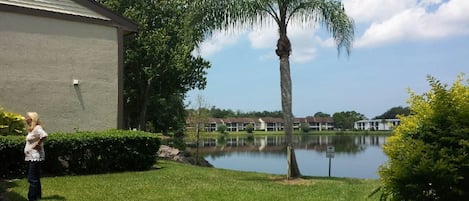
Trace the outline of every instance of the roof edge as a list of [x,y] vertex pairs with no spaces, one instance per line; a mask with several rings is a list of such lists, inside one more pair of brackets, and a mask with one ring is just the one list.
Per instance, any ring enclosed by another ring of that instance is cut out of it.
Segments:
[[0,4],[0,11],[17,13],[42,17],[47,17],[78,22],[83,22],[88,23],[115,27],[124,31],[124,33],[133,33],[138,31],[138,24],[131,20],[125,17],[118,14],[93,0],[71,0],[74,2],[106,17],[111,20],[107,20],[96,18],[83,16],[63,13],[25,7],[13,5],[5,4]]
[[121,15],[99,3],[94,0],[71,0],[85,7],[105,16],[111,19],[111,21],[115,23],[113,25],[118,27],[128,32],[137,32],[138,30],[138,24],[128,18]]

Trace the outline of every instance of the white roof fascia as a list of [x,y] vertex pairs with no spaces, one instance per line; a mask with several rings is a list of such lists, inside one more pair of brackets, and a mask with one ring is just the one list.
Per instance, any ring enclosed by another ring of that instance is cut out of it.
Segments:
[[60,13],[73,15],[99,19],[106,20],[110,20],[110,19],[83,6],[77,3],[72,0],[0,0],[0,4],[4,4],[9,5],[34,9]]

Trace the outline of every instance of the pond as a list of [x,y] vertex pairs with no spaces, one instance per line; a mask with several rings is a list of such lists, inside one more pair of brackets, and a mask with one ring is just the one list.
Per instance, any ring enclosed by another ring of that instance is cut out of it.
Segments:
[[[339,135],[331,136],[309,135],[294,135],[293,140],[297,161],[299,165],[300,171],[303,176],[327,176],[340,177],[363,178],[378,179],[377,173],[379,166],[383,164],[388,159],[382,150],[382,145],[386,142],[387,136],[357,136]],[[198,153],[216,168],[277,174],[286,174],[287,170],[287,165],[285,143],[285,136],[255,136],[253,140],[243,137],[228,137],[222,138],[201,140]],[[190,152],[196,152],[196,148],[192,147]],[[329,171],[329,162],[330,164],[330,174]]]

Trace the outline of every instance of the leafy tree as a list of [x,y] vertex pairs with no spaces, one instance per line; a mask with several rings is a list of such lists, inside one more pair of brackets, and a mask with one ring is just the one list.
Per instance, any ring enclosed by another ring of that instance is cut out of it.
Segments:
[[308,123],[301,123],[300,126],[301,131],[304,133],[307,133],[312,129],[310,128]]
[[230,109],[226,110],[217,108],[215,106],[211,106],[213,107],[210,110],[211,116],[215,118],[219,118],[234,117],[235,115],[235,113],[231,110]]
[[213,105],[210,109],[210,113],[211,117],[218,118],[237,117],[251,117],[249,118],[257,117],[255,118],[264,117],[282,117],[282,112],[280,111],[265,111],[259,112],[257,111],[243,112],[239,110],[238,109],[235,113],[233,110],[229,109],[223,109],[217,108]]
[[398,107],[394,107],[390,109],[381,115],[375,117],[374,119],[393,119],[397,118],[398,115],[404,116],[408,116],[410,114],[410,110],[409,107],[405,107],[399,106]]
[[226,134],[227,129],[228,129],[226,125],[222,124],[217,126],[217,131],[218,131],[222,134]]
[[337,112],[333,114],[333,118],[335,125],[335,127],[343,130],[352,129],[355,121],[356,122],[357,121],[366,119],[366,117],[362,114],[359,113],[355,111],[348,111],[344,112]]
[[331,115],[326,113],[320,112],[316,112],[314,115],[314,117],[331,117]]
[[254,125],[252,124],[248,124],[246,127],[246,132],[252,134],[254,131]]
[[339,53],[342,47],[344,47],[348,55],[351,50],[354,32],[354,24],[351,18],[346,15],[343,4],[339,1],[335,0],[229,0],[223,1],[217,0],[195,0],[196,7],[204,11],[205,15],[201,15],[201,20],[216,28],[223,28],[232,27],[241,24],[241,27],[245,25],[252,25],[260,20],[261,23],[268,24],[273,21],[277,26],[279,38],[277,42],[277,48],[275,52],[280,60],[280,75],[282,107],[287,146],[287,150],[292,150],[288,158],[288,178],[301,176],[294,156],[294,152],[292,147],[293,122],[292,105],[292,88],[290,72],[290,64],[289,59],[292,47],[287,34],[287,28],[290,23],[298,23],[304,25],[311,25],[319,22],[331,33],[338,47]]
[[469,100],[469,80],[466,80],[466,85],[463,84],[463,76],[459,76],[453,85],[448,90],[446,85],[432,77],[427,77],[432,90],[422,95],[418,95],[411,91],[409,100],[411,115],[406,117],[401,117],[401,125],[397,127],[393,135],[384,146],[384,151],[389,158],[388,162],[380,168],[379,174],[383,183],[384,196],[393,200],[451,200],[456,201],[469,200]]
[[203,89],[206,84],[206,70],[210,67],[209,63],[200,57],[193,56],[192,54],[198,42],[202,41],[204,37],[202,22],[196,23],[192,20],[192,13],[187,10],[190,0],[170,0],[148,1],[124,0],[97,0],[102,4],[115,11],[131,19],[139,24],[139,32],[126,38],[125,43],[124,80],[124,95],[125,101],[124,105],[126,126],[146,130],[147,121],[151,122],[157,129],[165,133],[170,129],[177,129],[182,126],[185,120],[184,104],[183,100],[187,91],[194,88]]
[[264,111],[260,112],[252,111],[241,115],[241,117],[259,117],[257,118],[264,117],[281,117],[283,116],[281,111]]
[[[169,130],[175,131],[184,129],[187,113],[185,110],[185,106],[182,94],[170,94],[165,97],[160,96],[162,95],[155,94],[152,99],[148,108],[147,107],[148,115],[148,122],[151,122],[153,126],[154,124],[155,130],[151,132],[161,132],[165,135],[168,135]],[[145,129],[148,130],[148,128]]]

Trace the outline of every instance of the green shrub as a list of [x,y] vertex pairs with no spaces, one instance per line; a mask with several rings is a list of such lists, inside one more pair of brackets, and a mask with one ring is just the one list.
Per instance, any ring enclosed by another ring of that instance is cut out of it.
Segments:
[[254,131],[254,125],[252,124],[248,124],[246,127],[246,132],[252,134]]
[[227,126],[223,124],[217,126],[217,131],[221,133],[221,134],[225,134],[227,129]]
[[26,132],[24,118],[22,115],[10,112],[8,112],[4,111],[2,107],[0,107],[0,135],[4,136],[9,135],[24,135]]
[[411,91],[410,102],[411,116],[401,117],[401,125],[397,127],[393,135],[384,146],[384,151],[389,158],[388,162],[380,168],[379,174],[383,183],[383,196],[394,200],[450,200],[455,201],[469,200],[469,86],[463,84],[463,78],[461,75],[450,88],[431,77],[428,78],[432,90],[420,96]]
[[1,163],[0,168],[0,177],[2,178],[19,175],[25,175],[27,172],[27,164],[24,160],[25,157],[23,151],[25,144],[25,136],[0,136],[0,159]]
[[308,123],[301,123],[300,126],[301,131],[304,133],[307,133],[312,129],[310,128]]
[[[121,171],[146,170],[152,167],[156,161],[156,153],[160,144],[159,138],[154,134],[137,131],[129,131],[112,130],[101,132],[56,133],[50,134],[44,145],[46,152],[46,159],[43,164],[43,168],[44,173],[53,175],[74,174],[88,174]],[[0,137],[0,159],[2,163],[0,171],[2,177],[17,176],[24,175],[27,165],[24,161],[23,146],[24,148],[24,137],[12,136]]]
[[181,150],[186,150],[186,146],[187,146],[184,140],[184,135],[185,137],[184,131],[183,129],[179,129],[177,130],[176,130],[171,140],[173,143],[173,147],[178,149]]

